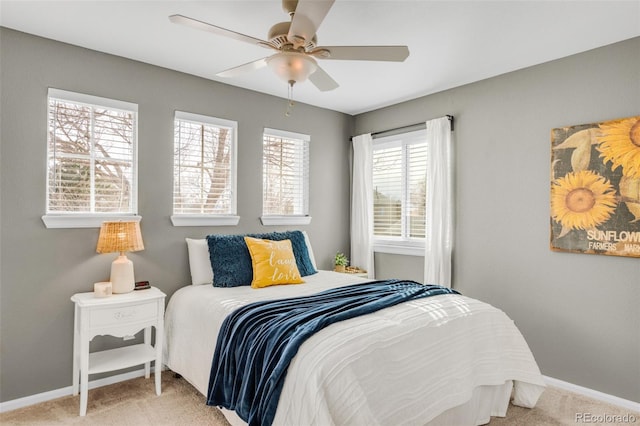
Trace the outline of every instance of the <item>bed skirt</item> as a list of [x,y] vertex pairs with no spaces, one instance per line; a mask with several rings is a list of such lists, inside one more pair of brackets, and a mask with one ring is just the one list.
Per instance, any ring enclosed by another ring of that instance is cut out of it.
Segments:
[[[508,381],[502,385],[492,386],[479,386],[474,390],[470,400],[463,404],[445,411],[424,425],[431,426],[449,426],[453,424],[463,425],[483,425],[489,423],[492,417],[505,417],[511,396],[513,387],[513,381]],[[223,415],[232,426],[246,426],[246,424],[234,411],[220,408]],[[403,425],[399,421],[398,426]]]

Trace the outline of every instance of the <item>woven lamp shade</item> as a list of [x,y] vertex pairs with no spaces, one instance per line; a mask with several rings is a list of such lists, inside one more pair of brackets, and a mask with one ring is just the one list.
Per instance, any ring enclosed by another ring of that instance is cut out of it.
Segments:
[[143,250],[144,246],[139,225],[139,222],[119,222],[103,222],[100,231],[97,247],[96,249],[97,253],[105,253],[118,252],[123,253]]

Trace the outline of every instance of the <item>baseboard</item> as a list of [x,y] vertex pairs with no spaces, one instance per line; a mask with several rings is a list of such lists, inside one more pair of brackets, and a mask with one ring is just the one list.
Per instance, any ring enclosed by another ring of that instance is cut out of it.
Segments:
[[543,376],[545,383],[551,386],[555,387],[591,398],[597,400],[637,412],[640,412],[640,403],[618,397],[591,389],[546,376]]
[[[640,412],[640,403],[628,400],[570,383],[547,376],[543,376],[545,383],[549,385],[607,403],[638,412]],[[5,402],[0,402],[0,412],[4,412],[67,396],[72,394],[72,385],[64,388],[41,393]],[[145,372],[143,368],[135,371],[112,376],[101,379],[89,381],[88,388],[92,389],[143,376]],[[163,365],[163,370],[167,368]]]
[[[0,412],[4,412],[9,411],[39,403],[67,396],[72,395],[73,391],[72,386],[63,388],[41,393],[0,403]],[[102,379],[90,380],[87,388],[92,389],[131,379],[144,376],[145,372],[144,368],[130,372],[107,377]],[[151,375],[153,378],[153,370]]]

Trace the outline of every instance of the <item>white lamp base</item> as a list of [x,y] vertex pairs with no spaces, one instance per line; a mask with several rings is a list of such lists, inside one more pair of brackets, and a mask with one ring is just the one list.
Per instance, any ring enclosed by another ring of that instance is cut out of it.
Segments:
[[127,293],[133,291],[135,286],[133,263],[122,253],[117,259],[112,262],[111,269],[111,275],[110,280],[112,284],[112,289],[113,293]]

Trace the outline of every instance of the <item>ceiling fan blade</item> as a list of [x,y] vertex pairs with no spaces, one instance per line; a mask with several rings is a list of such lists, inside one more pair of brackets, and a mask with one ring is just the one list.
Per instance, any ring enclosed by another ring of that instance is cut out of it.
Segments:
[[310,41],[314,36],[333,4],[335,0],[299,0],[298,4],[294,13],[287,39],[297,47],[305,44],[306,41]]
[[318,66],[315,72],[308,77],[311,82],[321,91],[330,91],[335,89],[339,87],[339,84],[320,67]]
[[169,16],[169,20],[173,23],[187,26],[192,28],[209,32],[214,34],[257,45],[267,48],[272,48],[269,43],[263,40],[246,35],[211,24],[178,14]]
[[254,61],[235,67],[222,71],[216,74],[217,76],[222,77],[234,77],[243,74],[247,72],[254,71],[262,68],[267,65],[266,58],[264,58]]
[[409,55],[409,50],[407,46],[321,46],[308,53],[314,56],[324,59],[343,60],[387,61],[398,62],[403,62]]

